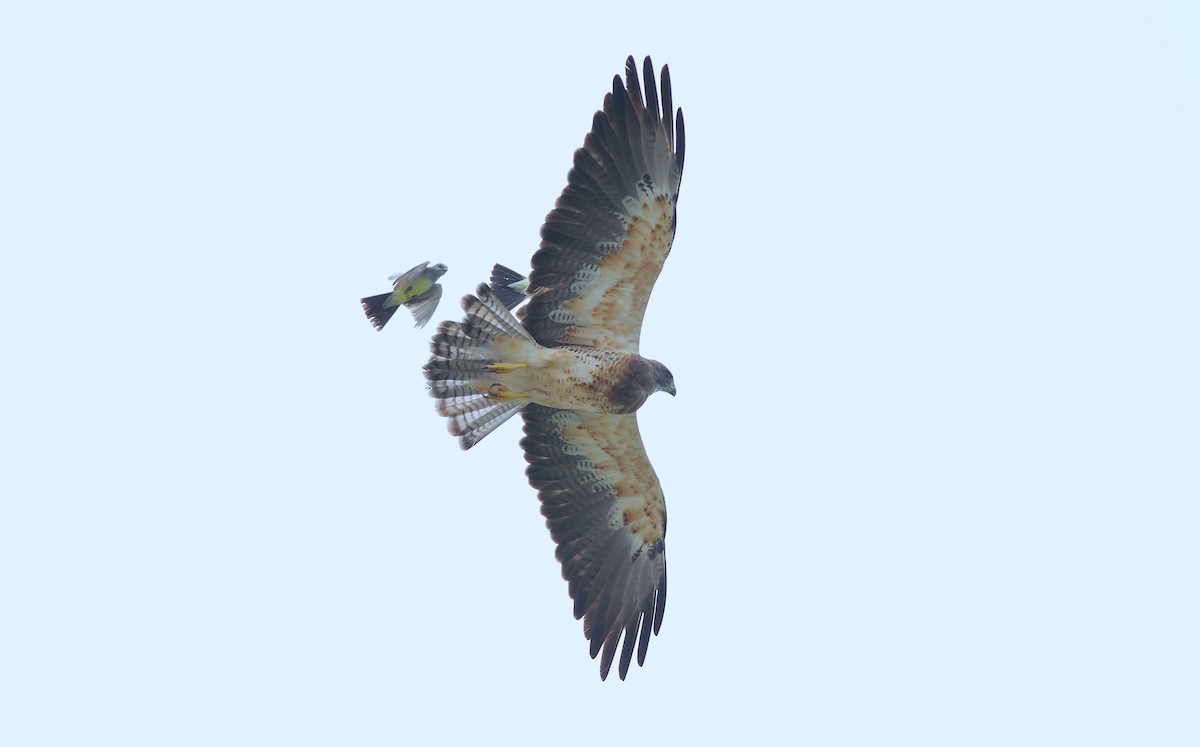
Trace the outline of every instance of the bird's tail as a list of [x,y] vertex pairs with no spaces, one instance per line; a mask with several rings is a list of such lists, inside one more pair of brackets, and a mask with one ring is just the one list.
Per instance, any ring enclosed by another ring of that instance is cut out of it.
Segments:
[[523,275],[501,264],[496,264],[493,269],[490,282],[490,286],[499,301],[510,311],[528,298],[526,291],[528,287],[528,279]]
[[487,285],[481,284],[474,295],[466,295],[461,302],[466,315],[462,322],[445,321],[440,324],[431,344],[432,355],[424,369],[431,393],[437,400],[437,411],[449,419],[449,431],[459,438],[463,449],[469,449],[519,410],[528,401],[519,397],[506,397],[507,390],[497,382],[506,365],[498,355],[497,342],[502,338],[512,338],[536,347],[533,339]]
[[387,306],[383,305],[394,294],[390,292],[370,297],[362,298],[361,301],[364,312],[376,330],[382,330],[398,309],[398,305]]

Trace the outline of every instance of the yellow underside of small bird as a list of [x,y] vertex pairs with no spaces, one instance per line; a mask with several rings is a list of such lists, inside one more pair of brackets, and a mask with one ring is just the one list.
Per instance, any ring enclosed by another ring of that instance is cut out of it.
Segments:
[[395,289],[391,296],[384,304],[385,307],[389,307],[402,305],[423,294],[430,290],[436,281],[424,276],[418,278],[412,283]]

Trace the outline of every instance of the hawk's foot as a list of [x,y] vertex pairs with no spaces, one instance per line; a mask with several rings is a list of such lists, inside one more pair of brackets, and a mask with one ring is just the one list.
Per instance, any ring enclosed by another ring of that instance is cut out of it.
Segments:
[[487,366],[488,370],[494,373],[503,374],[507,374],[528,366],[528,363],[508,363],[498,362]]
[[528,397],[530,393],[526,392],[516,392],[501,384],[495,383],[490,386],[486,396],[490,398],[501,399],[516,399]]

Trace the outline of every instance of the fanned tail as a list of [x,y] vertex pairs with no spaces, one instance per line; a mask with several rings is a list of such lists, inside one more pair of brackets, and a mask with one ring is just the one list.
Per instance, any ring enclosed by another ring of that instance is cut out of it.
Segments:
[[493,341],[501,337],[518,338],[536,346],[533,339],[486,284],[477,287],[477,296],[467,295],[461,300],[465,315],[462,322],[445,321],[440,324],[431,344],[432,355],[424,369],[432,396],[436,398],[438,413],[449,418],[449,431],[459,438],[463,449],[469,449],[522,408],[526,400],[494,397],[490,389],[496,382],[496,374],[492,366],[502,362],[497,358]]
[[394,295],[391,292],[361,299],[362,308],[375,329],[381,331],[398,309],[398,305],[387,306],[383,304]]

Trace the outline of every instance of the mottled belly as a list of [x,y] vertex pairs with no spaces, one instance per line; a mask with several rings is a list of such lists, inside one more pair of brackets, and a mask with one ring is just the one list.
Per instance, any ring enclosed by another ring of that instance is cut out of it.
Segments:
[[539,353],[539,363],[528,368],[527,385],[531,400],[545,406],[587,412],[611,413],[619,410],[610,397],[613,381],[626,354],[569,346],[557,348],[543,348]]

